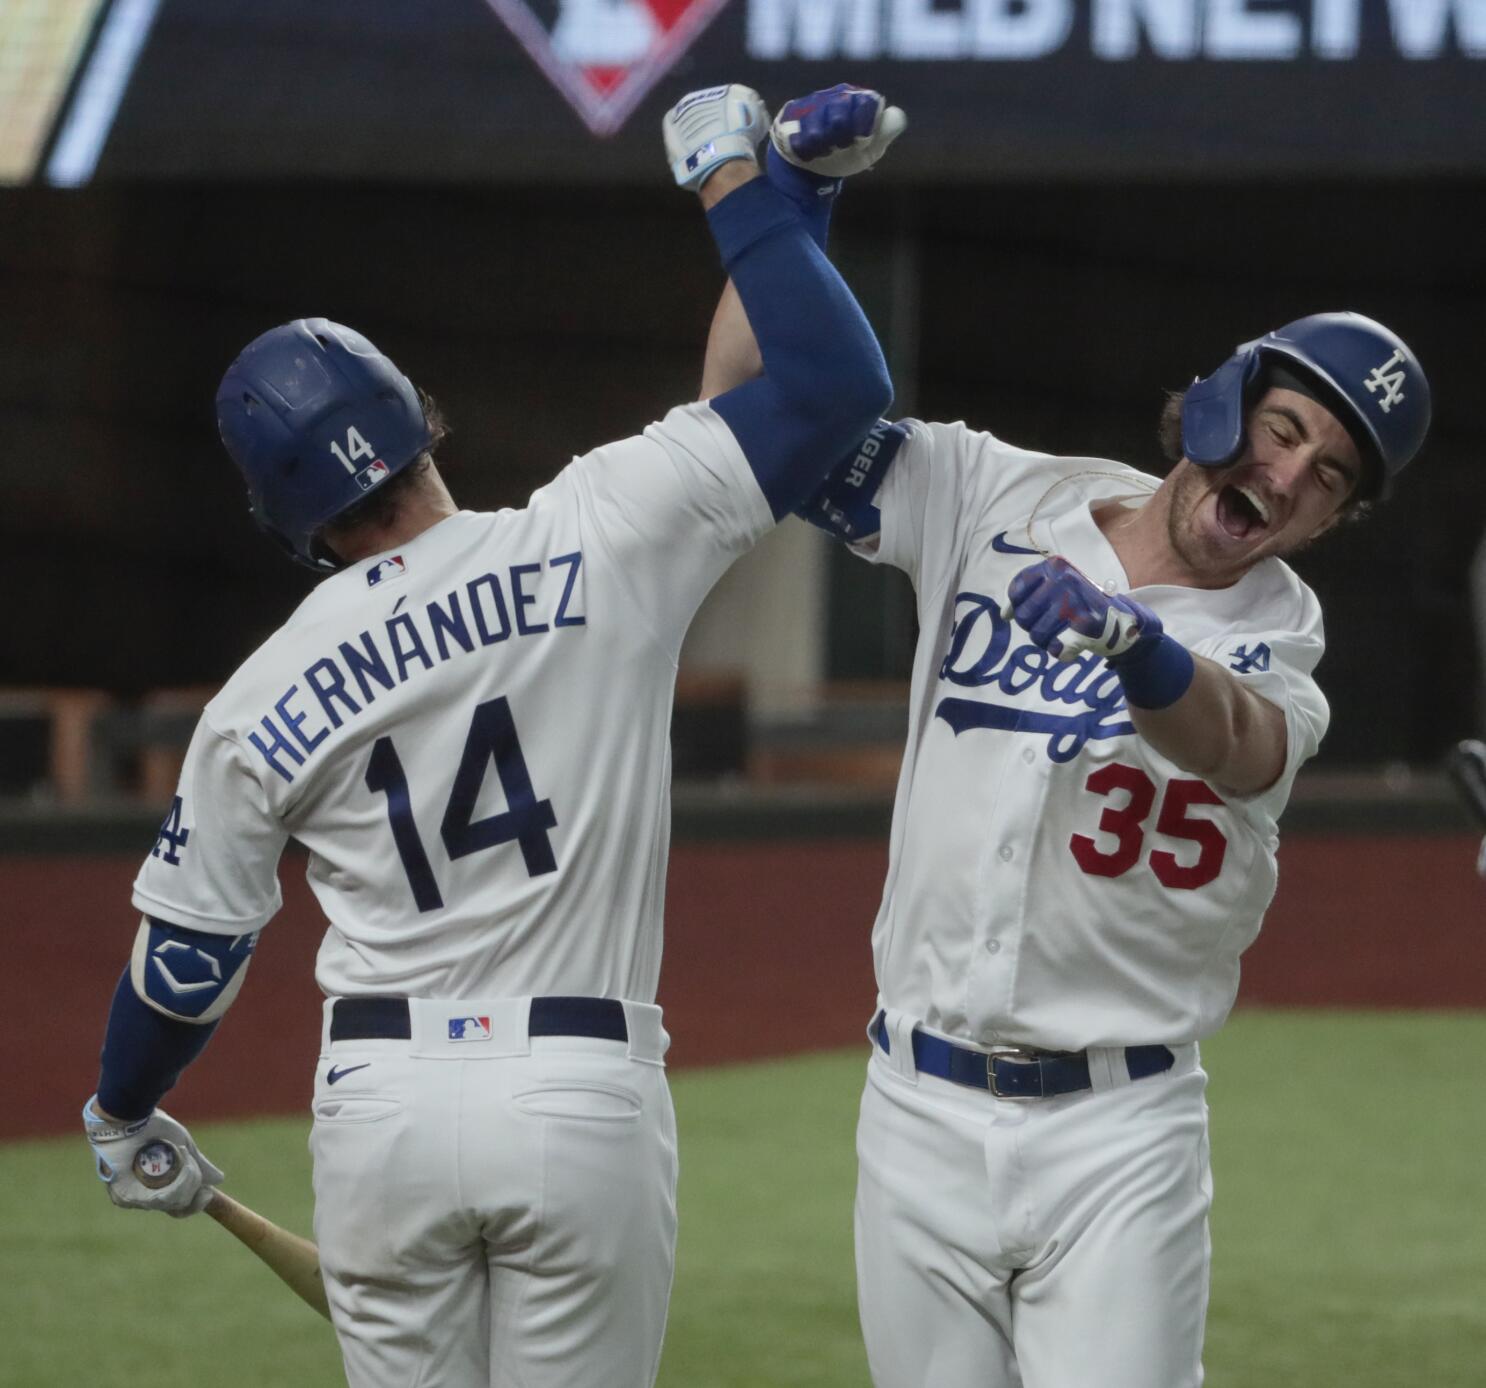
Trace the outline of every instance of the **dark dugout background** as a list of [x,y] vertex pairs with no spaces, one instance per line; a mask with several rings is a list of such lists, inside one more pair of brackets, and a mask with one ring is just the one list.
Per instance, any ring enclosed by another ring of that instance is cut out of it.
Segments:
[[[482,0],[410,6],[387,0],[265,0],[247,13],[227,0],[166,0],[92,184],[80,190],[0,189],[0,539],[20,591],[0,629],[0,684],[98,684],[122,693],[221,680],[279,622],[311,581],[262,546],[216,438],[210,402],[222,369],[247,339],[285,318],[323,313],[365,330],[448,410],[455,493],[470,507],[516,503],[574,453],[630,432],[694,390],[719,273],[695,205],[666,182],[658,117],[683,90],[721,80],[751,81],[773,101],[844,78],[880,86],[908,109],[913,126],[880,173],[849,188],[836,228],[838,255],[890,349],[902,412],[969,421],[1024,445],[1159,465],[1153,430],[1163,393],[1216,366],[1237,342],[1309,311],[1351,306],[1385,320],[1415,347],[1435,386],[1436,430],[1393,504],[1298,560],[1326,609],[1330,649],[1321,673],[1336,715],[1321,759],[1336,764],[1429,759],[1476,726],[1476,655],[1465,573],[1486,521],[1480,370],[1485,292],[1486,122],[1480,63],[1448,23],[1435,57],[1400,57],[1392,9],[1363,1],[1355,56],[1247,63],[1091,56],[1092,9],[1077,4],[1065,45],[1035,62],[896,61],[886,17],[874,57],[752,57],[749,2],[732,0],[610,140],[595,139]],[[903,595],[855,566],[833,577],[830,667],[835,677],[898,676],[911,641]],[[1301,7],[1254,0],[1252,11],[1305,15]]]

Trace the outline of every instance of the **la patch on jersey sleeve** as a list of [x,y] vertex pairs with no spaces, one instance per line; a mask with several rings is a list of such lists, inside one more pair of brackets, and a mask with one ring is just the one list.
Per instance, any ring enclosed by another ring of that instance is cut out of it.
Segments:
[[201,931],[232,936],[247,935],[261,928],[282,905],[276,867],[288,834],[275,817],[239,746],[216,732],[203,717],[189,747],[178,786],[134,885],[133,904],[148,917]]
[[1271,821],[1277,820],[1289,797],[1296,773],[1317,751],[1329,724],[1330,706],[1312,674],[1324,650],[1318,622],[1315,631],[1266,631],[1228,635],[1193,645],[1194,654],[1204,656],[1244,681],[1251,689],[1280,708],[1286,719],[1286,766],[1275,785],[1251,797],[1228,797],[1252,816]]

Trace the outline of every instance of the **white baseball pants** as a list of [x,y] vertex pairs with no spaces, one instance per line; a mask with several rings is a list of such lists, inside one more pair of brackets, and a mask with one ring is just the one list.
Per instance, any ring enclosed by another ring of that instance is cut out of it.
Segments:
[[[412,1038],[329,1041],[330,1004],[315,1085],[313,1132],[315,1229],[329,1301],[350,1388],[651,1388],[656,1375],[673,1272],[677,1165],[674,1115],[662,1062],[668,1041],[657,1007],[625,1002],[628,1042],[575,1036],[527,1036],[527,999],[452,1002],[411,1000]],[[449,1026],[454,1013],[468,1014],[470,1025]]]
[[1204,1074],[1193,1046],[1176,1047],[1172,1070],[1131,1082],[1110,1065],[1090,1067],[1117,1085],[1047,1099],[1015,1101],[913,1071],[912,1047],[895,1039],[891,1058],[874,1045],[859,1121],[856,1250],[860,1317],[873,1381],[877,1388],[1190,1388],[1202,1382],[1201,1352],[1208,1291],[1210,1182]]

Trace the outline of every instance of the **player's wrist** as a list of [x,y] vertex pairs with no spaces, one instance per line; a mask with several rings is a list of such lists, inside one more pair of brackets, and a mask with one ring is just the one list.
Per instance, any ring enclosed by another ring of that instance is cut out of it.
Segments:
[[731,193],[745,184],[758,178],[761,174],[756,162],[740,157],[717,166],[698,190],[698,195],[704,209],[709,211]]
[[100,1101],[99,1095],[95,1094],[83,1105],[82,1118],[90,1141],[101,1142],[120,1140],[131,1136],[140,1131],[148,1120],[149,1113],[133,1118],[122,1117],[110,1111]]
[[1169,707],[1186,694],[1195,676],[1195,660],[1187,648],[1161,630],[1158,623],[1155,631],[1143,636],[1126,652],[1109,660],[1109,664],[1118,673],[1128,705],[1154,712]]
[[785,159],[771,143],[767,148],[765,163],[768,182],[795,208],[810,237],[822,251],[826,250],[831,217],[844,179],[818,174],[794,164]]
[[829,203],[839,192],[844,182],[843,177],[821,174],[786,159],[771,140],[765,150],[765,165],[768,178],[775,187],[804,211],[819,202]]

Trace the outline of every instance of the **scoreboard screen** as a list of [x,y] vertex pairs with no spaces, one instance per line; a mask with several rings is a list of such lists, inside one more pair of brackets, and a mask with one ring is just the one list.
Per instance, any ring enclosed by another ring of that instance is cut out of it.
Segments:
[[1480,174],[1486,164],[1486,0],[417,0],[0,0],[0,179],[74,184],[96,179],[342,179],[363,181],[621,183],[662,179],[657,120],[685,90],[743,80],[773,102],[842,80],[880,88],[910,113],[913,156],[888,160],[881,177],[889,182],[1144,178],[1187,182],[1261,176],[1403,177]]
[[35,173],[102,7],[101,0],[18,0],[0,5],[0,182],[23,182]]

